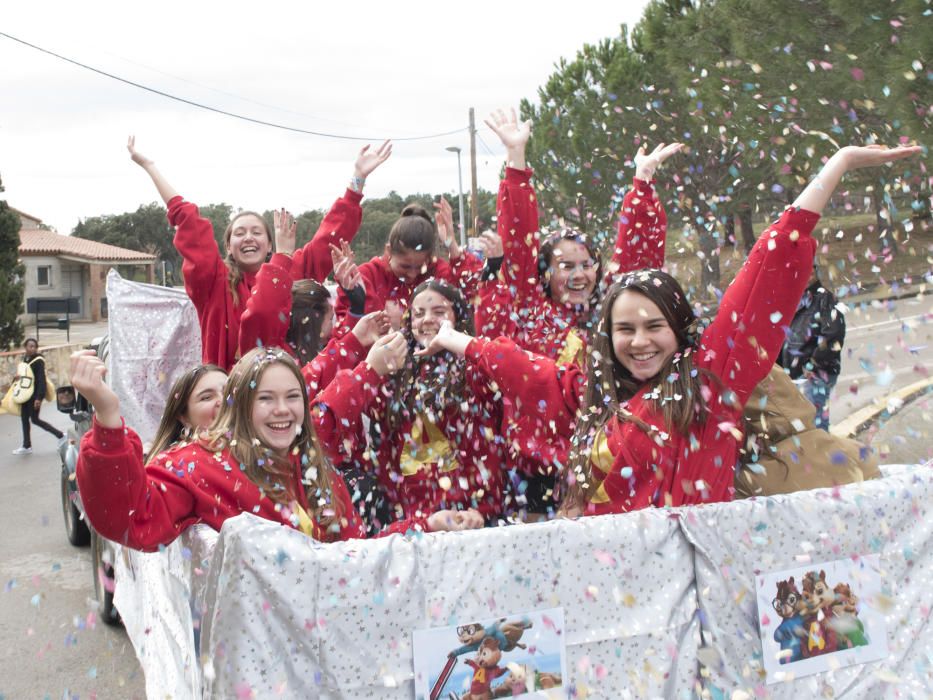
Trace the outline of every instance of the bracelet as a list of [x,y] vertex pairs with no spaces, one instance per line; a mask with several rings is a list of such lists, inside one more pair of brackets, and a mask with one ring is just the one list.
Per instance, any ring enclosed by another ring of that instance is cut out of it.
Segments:
[[353,175],[350,180],[350,189],[355,192],[362,193],[363,187],[365,183],[365,177],[360,177]]

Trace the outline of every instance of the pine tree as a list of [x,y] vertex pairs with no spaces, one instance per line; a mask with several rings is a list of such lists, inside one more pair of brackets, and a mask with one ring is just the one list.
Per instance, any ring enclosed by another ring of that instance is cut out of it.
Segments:
[[[20,262],[18,252],[20,243],[19,232],[21,225],[19,218],[9,207],[5,200],[0,199],[0,269],[7,272],[0,276],[0,348],[11,349],[21,346],[24,338],[24,328],[19,318],[23,305],[25,266]],[[5,190],[0,179],[0,193]]]

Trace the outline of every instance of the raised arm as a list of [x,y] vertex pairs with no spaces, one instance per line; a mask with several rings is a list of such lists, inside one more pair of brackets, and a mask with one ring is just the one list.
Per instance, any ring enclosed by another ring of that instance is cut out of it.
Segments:
[[660,268],[664,263],[667,221],[665,212],[654,188],[654,173],[663,162],[682,149],[683,143],[660,144],[648,155],[644,146],[640,147],[634,158],[636,171],[632,186],[625,196],[619,217],[617,237],[607,269],[607,283],[611,283],[615,275],[646,268]]
[[536,196],[530,182],[531,172],[525,165],[525,148],[530,135],[530,122],[519,122],[513,109],[508,117],[500,109],[485,122],[497,135],[507,150],[507,165],[504,179],[500,183],[497,202],[498,232],[502,241],[504,257],[501,271],[505,284],[513,293],[518,305],[543,294],[540,286],[537,261],[539,245],[537,234],[539,225]]
[[149,175],[157,189],[161,198],[166,205],[175,197],[179,196],[177,191],[172,187],[161,173],[156,167],[154,162],[137,151],[135,147],[135,136],[130,135],[128,139],[127,148],[133,161],[139,165]]
[[331,273],[333,264],[330,253],[330,245],[339,245],[343,241],[350,242],[358,231],[362,217],[361,201],[363,188],[366,178],[380,165],[390,157],[392,150],[391,142],[387,141],[373,152],[368,145],[361,149],[354,166],[354,173],[349,187],[341,198],[339,198],[329,210],[311,241],[294,254],[296,278],[308,278],[323,282]]
[[871,146],[843,148],[828,160],[818,175],[776,222],[762,234],[736,278],[725,293],[714,321],[705,331],[701,342],[700,359],[736,394],[743,405],[751,391],[770,371],[785,339],[784,329],[791,320],[810,277],[816,244],[810,236],[823,208],[846,171],[906,158],[919,152],[918,147],[888,149]]
[[150,478],[143,463],[142,446],[138,435],[123,426],[118,398],[103,380],[107,367],[90,351],[79,351],[71,356],[72,385],[95,407],[94,421],[91,429],[82,439],[76,471],[77,482],[87,517],[97,532],[107,538],[136,549],[151,551],[174,540],[183,529],[199,519],[195,513],[195,497],[175,480],[171,470],[164,469],[166,480]]

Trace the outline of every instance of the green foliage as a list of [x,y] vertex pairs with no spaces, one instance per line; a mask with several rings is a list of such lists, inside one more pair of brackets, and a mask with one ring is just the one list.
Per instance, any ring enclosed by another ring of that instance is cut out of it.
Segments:
[[[21,346],[24,336],[24,330],[18,316],[24,309],[24,283],[25,267],[19,260],[18,251],[20,243],[19,232],[21,225],[20,219],[9,207],[5,200],[0,200],[0,268],[6,272],[0,278],[0,347],[7,350]],[[0,193],[4,190],[0,181]]]
[[[562,60],[538,93],[538,105],[523,100],[522,115],[534,121],[527,159],[534,168],[545,220],[562,218],[608,242],[613,234],[613,220],[634,170],[630,160],[639,146],[684,140],[688,148],[659,173],[658,189],[669,218],[669,250],[696,254],[705,260],[700,288],[718,287],[717,258],[735,219],[770,218],[797,195],[824,158],[840,145],[870,142],[929,141],[933,85],[928,61],[933,52],[933,13],[927,0],[712,0],[652,0],[631,35],[624,24],[616,37],[582,47],[572,61]],[[922,184],[920,168],[910,164],[881,171],[867,171],[846,179],[847,187],[874,200],[881,247],[894,252],[890,222],[910,213],[898,205],[896,182],[905,179],[915,190]]]

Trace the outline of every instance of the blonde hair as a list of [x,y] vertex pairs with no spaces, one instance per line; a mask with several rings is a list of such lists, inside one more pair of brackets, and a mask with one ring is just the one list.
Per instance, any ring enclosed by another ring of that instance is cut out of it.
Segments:
[[341,504],[334,498],[333,481],[340,478],[328,461],[313,429],[308,404],[305,400],[301,428],[290,454],[299,456],[303,477],[299,483],[294,482],[291,460],[277,455],[262,442],[253,427],[252,414],[256,391],[265,372],[273,365],[282,365],[291,372],[301,390],[305,392],[304,380],[294,359],[280,348],[254,348],[241,358],[232,368],[224,391],[225,401],[212,427],[201,435],[200,442],[205,448],[213,451],[228,450],[249,479],[260,488],[270,500],[284,505],[298,498],[298,489],[303,488],[309,505],[311,517],[325,529],[329,529],[342,517]]

